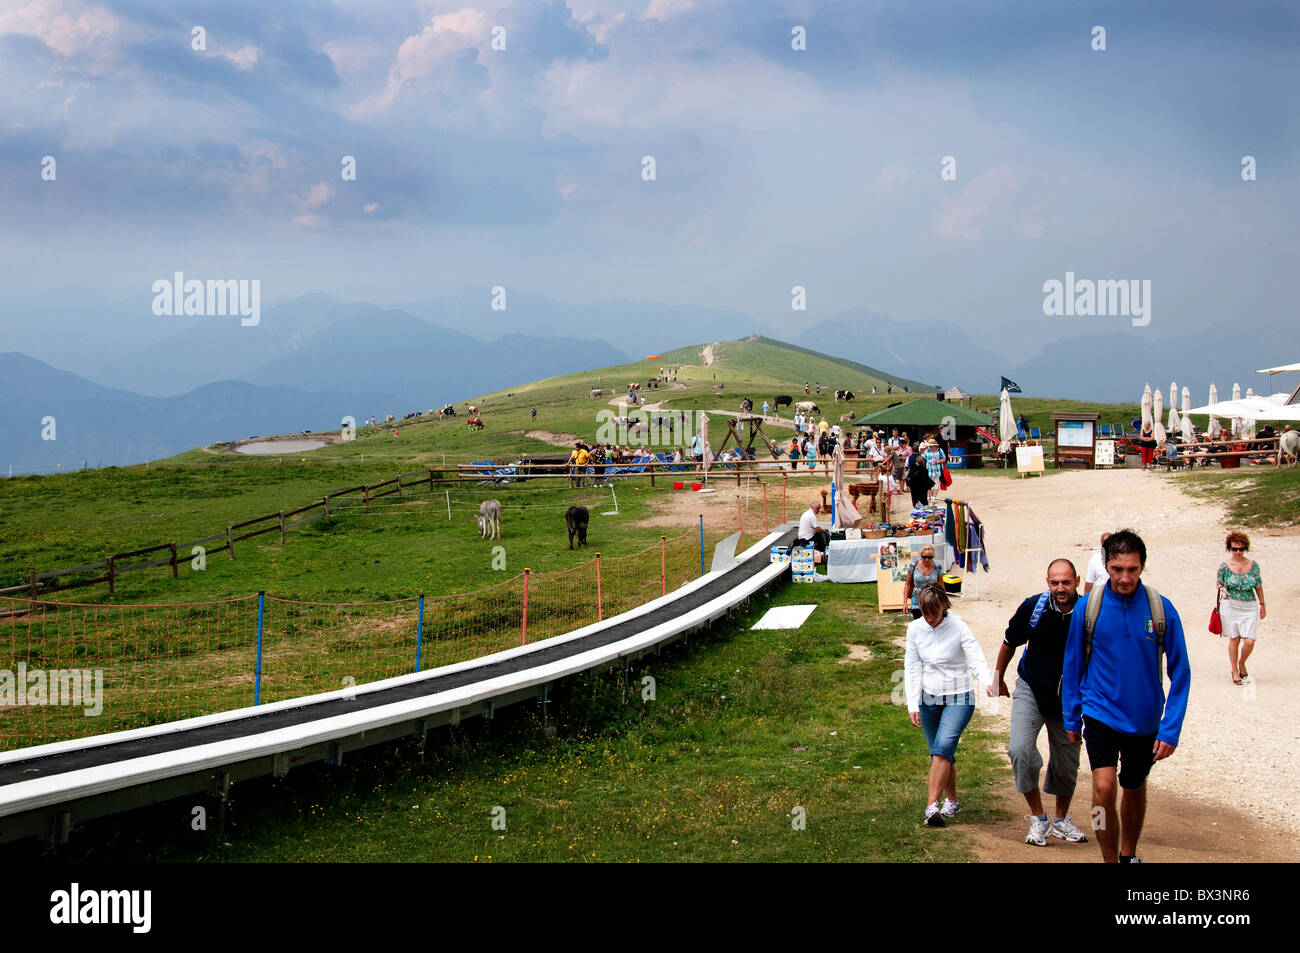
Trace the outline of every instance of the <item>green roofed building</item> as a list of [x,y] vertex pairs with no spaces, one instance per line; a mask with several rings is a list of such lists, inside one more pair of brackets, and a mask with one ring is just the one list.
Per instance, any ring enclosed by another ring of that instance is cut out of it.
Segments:
[[[954,465],[961,466],[955,458],[979,452],[980,438],[976,431],[977,426],[996,437],[989,415],[974,412],[955,404],[930,398],[919,398],[854,419],[853,426],[884,430],[887,436],[894,427],[907,432],[913,442],[930,432],[935,433],[940,443],[954,459]],[[953,434],[952,440],[944,440],[944,434]]]

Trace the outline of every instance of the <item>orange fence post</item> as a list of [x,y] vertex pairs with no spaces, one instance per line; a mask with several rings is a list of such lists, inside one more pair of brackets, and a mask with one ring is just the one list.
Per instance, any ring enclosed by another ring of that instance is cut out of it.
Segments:
[[527,624],[527,615],[529,584],[531,570],[525,566],[524,571],[524,581],[523,600],[521,630],[521,646],[526,644]]
[[770,525],[768,515],[766,486],[764,483],[763,488],[764,522],[765,522],[765,535],[770,533]]
[[782,517],[782,523],[786,522],[786,493],[788,481],[788,475],[783,474],[782,511],[781,509]]
[[598,621],[603,621],[603,613],[601,583],[600,552],[595,553],[596,578],[597,598]]
[[737,496],[738,514],[739,538],[738,543],[737,552],[743,551],[743,505],[740,500],[739,496]]
[[666,536],[661,536],[661,595],[666,595]]

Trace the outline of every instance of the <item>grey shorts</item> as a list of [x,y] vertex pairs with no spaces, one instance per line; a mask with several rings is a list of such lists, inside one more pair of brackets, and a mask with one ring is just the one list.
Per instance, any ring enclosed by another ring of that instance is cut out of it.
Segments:
[[1046,726],[1048,734],[1049,754],[1047,777],[1041,789],[1048,795],[1072,796],[1076,788],[1081,746],[1072,744],[1067,737],[1061,718],[1045,718],[1041,712],[1036,698],[1029,684],[1023,679],[1018,679],[1012,697],[1011,727],[1008,751],[1018,792],[1025,794],[1038,788],[1043,762],[1037,746],[1037,740],[1041,729]]

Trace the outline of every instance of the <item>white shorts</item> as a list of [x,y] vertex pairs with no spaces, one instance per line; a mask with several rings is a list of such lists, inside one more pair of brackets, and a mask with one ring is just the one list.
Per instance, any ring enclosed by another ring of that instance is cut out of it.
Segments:
[[1242,602],[1230,599],[1222,599],[1220,603],[1220,614],[1224,636],[1228,638],[1239,638],[1256,639],[1259,619],[1259,605],[1258,601]]

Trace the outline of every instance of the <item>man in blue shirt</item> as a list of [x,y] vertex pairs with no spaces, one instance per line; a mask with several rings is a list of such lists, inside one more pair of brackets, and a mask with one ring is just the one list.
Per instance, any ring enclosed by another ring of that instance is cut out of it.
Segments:
[[[1109,582],[1100,589],[1101,606],[1090,641],[1085,638],[1086,611],[1074,611],[1065,649],[1062,678],[1063,723],[1071,742],[1079,745],[1081,725],[1091,767],[1093,786],[1093,824],[1105,862],[1141,862],[1135,854],[1146,811],[1146,779],[1153,764],[1175,753],[1186,708],[1191,677],[1181,621],[1170,600],[1160,597],[1163,620],[1153,619],[1149,594],[1140,579],[1146,560],[1145,543],[1129,529],[1112,534],[1103,545]],[[1171,686],[1166,700],[1160,666],[1160,620],[1164,626],[1163,644]],[[1118,815],[1116,811],[1116,781],[1124,792]]]

